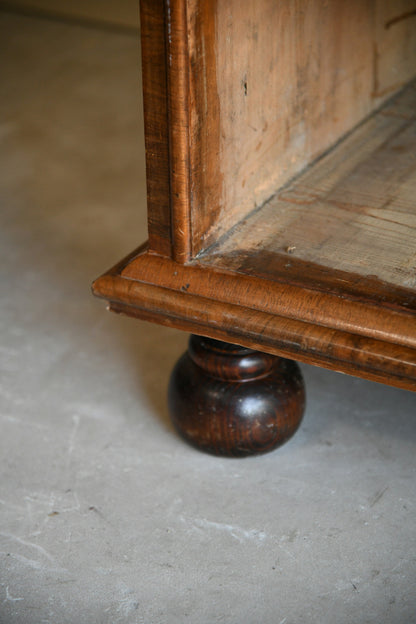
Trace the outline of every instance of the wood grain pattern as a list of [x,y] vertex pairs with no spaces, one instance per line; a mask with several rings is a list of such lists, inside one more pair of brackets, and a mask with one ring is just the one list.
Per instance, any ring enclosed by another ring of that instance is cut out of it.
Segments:
[[188,9],[186,0],[178,0],[174,2],[166,1],[166,50],[168,71],[167,75],[168,97],[170,173],[170,198],[173,246],[173,258],[179,262],[185,262],[190,259],[192,247],[191,234],[191,223],[190,156],[189,117],[190,113],[189,102],[189,67],[188,16]]
[[223,179],[221,170],[220,145],[220,103],[218,91],[217,58],[217,0],[189,0],[188,8],[190,40],[190,107],[191,113],[190,138],[191,187],[192,197],[191,212],[192,232],[192,257],[196,256],[216,234],[216,226],[222,207],[222,199]]
[[148,220],[149,245],[154,252],[170,257],[172,253],[172,240],[170,190],[170,170],[168,116],[167,76],[166,57],[164,0],[140,0],[141,12],[142,77],[143,85],[143,98],[145,129]]
[[386,309],[371,302],[361,303],[295,286],[222,271],[207,270],[198,266],[183,266],[168,260],[143,252],[130,261],[124,269],[120,266],[97,280],[94,286],[95,294],[111,301],[113,310],[213,338],[353,374],[403,387],[416,389],[416,327],[414,316],[410,312]]
[[[391,0],[354,0],[350,2],[321,0],[277,3],[273,0],[225,0],[216,4],[216,14],[208,13],[206,7],[214,4],[207,1],[188,3],[194,19],[189,27],[191,48],[198,51],[192,59],[195,76],[192,117],[195,129],[190,131],[197,139],[190,149],[201,151],[190,158],[198,166],[192,170],[193,203],[192,210],[193,251],[194,255],[214,242],[239,220],[269,199],[275,191],[328,149],[416,73],[415,53],[416,31],[411,20],[386,28],[389,19],[398,14]],[[199,138],[209,131],[208,149],[204,151]],[[199,174],[204,169],[214,171],[217,177]],[[215,42],[211,33],[215,23]]]
[[268,280],[235,272],[210,268],[200,264],[181,266],[161,258],[150,256],[144,253],[133,259],[121,272],[121,279],[126,279],[126,289],[134,290],[134,281],[139,278],[142,283],[156,284],[162,288],[183,294],[223,301],[252,310],[257,310],[280,316],[288,317],[342,331],[346,331],[380,339],[393,343],[399,342],[416,348],[416,327],[414,321],[414,308],[409,310],[407,306],[381,307],[369,292],[364,300],[305,287],[299,287],[291,283]]
[[[230,235],[201,257],[200,261],[218,268],[233,269],[240,272],[280,279],[285,276],[284,268],[287,264],[286,278],[294,275],[294,267],[299,266],[298,275],[304,274],[303,284],[307,286],[311,277],[307,271],[307,265],[321,266],[331,273],[330,281],[341,290],[343,286],[352,295],[356,281],[379,282],[379,290],[388,300],[390,283],[397,294],[401,288],[401,305],[413,307],[416,288],[416,85],[412,84],[387,107],[388,115],[381,111],[371,118],[328,154],[291,184],[276,194],[273,199],[235,228]],[[338,284],[335,284],[333,270],[338,272]]]
[[365,61],[371,58],[372,44],[368,34],[372,21],[371,2],[359,0],[343,2],[319,0],[299,2],[264,0],[235,0],[227,0],[218,4],[217,27],[217,54],[219,93],[221,112],[221,135],[220,158],[223,175],[222,209],[218,222],[218,235],[226,232],[235,222],[269,199],[276,190],[296,174],[371,111],[372,103],[370,92],[372,65]]
[[190,443],[200,449],[216,455],[239,457],[268,452],[283,444],[295,433],[301,421],[305,403],[305,394],[303,380],[298,366],[293,362],[214,340],[191,336],[188,351],[180,358],[172,374],[168,393],[171,416],[176,429]]
[[[413,49],[414,28],[393,30],[402,22],[411,23],[413,8],[403,0],[404,14],[394,13],[390,0],[320,0],[277,3],[271,0],[224,0],[218,3],[207,0],[142,1],[146,33],[161,35],[153,52],[150,38],[144,42],[148,161],[149,183],[149,243],[96,281],[93,292],[109,301],[114,311],[185,330],[193,333],[406,388],[416,390],[416,345],[415,214],[416,92],[414,84],[334,146],[335,142],[416,69],[406,62]],[[393,47],[392,59],[403,58],[394,76],[382,65]],[[330,151],[311,164],[311,160],[332,146]],[[157,64],[154,77],[150,71],[153,61]],[[375,46],[375,36],[385,43]]]
[[400,6],[394,8],[392,0],[355,0],[347,3],[342,0],[302,0],[298,2],[267,0],[156,0],[142,0],[143,57],[148,180],[149,228],[150,249],[184,263],[199,254],[255,208],[267,201],[275,191],[331,146],[416,72],[415,54],[416,34],[412,18],[400,19],[398,13],[412,15],[409,0],[400,0]]

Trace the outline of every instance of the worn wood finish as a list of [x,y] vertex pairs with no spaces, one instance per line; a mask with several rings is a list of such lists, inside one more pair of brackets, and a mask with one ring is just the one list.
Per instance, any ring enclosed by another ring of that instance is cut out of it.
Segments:
[[[149,180],[153,187],[149,189],[149,216],[150,246],[155,252],[173,256],[179,262],[186,262],[227,232],[237,221],[268,200],[275,191],[331,146],[415,74],[416,34],[410,0],[372,0],[345,2],[341,0],[302,0],[298,2],[267,0],[177,0],[173,2],[142,0],[142,25],[144,45],[145,109],[151,117],[146,123]],[[169,187],[166,183],[168,170],[170,174]]]
[[189,0],[188,5],[190,72],[190,96],[189,100],[191,108],[190,127],[190,155],[192,200],[191,204],[192,244],[192,258],[218,236],[218,223],[224,206],[222,193],[227,181],[223,178],[221,148],[221,116],[228,113],[221,106],[219,88],[221,80],[221,65],[218,61],[217,37],[218,31],[218,14],[223,0]]
[[321,0],[277,3],[272,0],[231,0],[218,3],[211,0],[178,0],[174,2],[141,0],[145,123],[146,129],[150,249],[183,263],[212,243],[238,220],[271,197],[274,191],[330,146],[415,73],[414,58],[416,39],[410,4],[404,0],[396,8],[391,0],[370,0],[349,2]]
[[297,281],[308,287],[321,266],[321,279],[326,281],[326,289],[337,288],[337,292],[347,291],[352,294],[357,281],[365,284],[369,294],[375,290],[368,285],[378,280],[379,302],[386,301],[391,290],[402,295],[395,299],[405,307],[414,307],[416,282],[416,84],[412,84],[384,109],[372,117],[328,154],[292,183],[279,191],[268,203],[234,228],[230,234],[200,258],[201,262],[217,267],[274,279],[294,279],[297,272]]
[[173,422],[180,434],[189,442],[198,448],[217,455],[240,457],[271,451],[285,442],[295,433],[302,419],[305,402],[304,384],[299,368],[294,362],[214,340],[193,336],[190,341],[188,352],[183,355],[173,371],[169,386],[169,405]]
[[222,181],[221,200],[215,230],[211,227],[207,244],[228,230],[235,222],[265,202],[282,185],[318,156],[369,113],[376,104],[371,94],[372,80],[372,27],[374,2],[357,0],[351,2],[318,0],[303,0],[299,2],[267,0],[227,0],[217,4],[217,63],[221,137],[219,152]]
[[126,303],[141,304],[140,291],[148,286],[156,285],[161,289],[160,298],[181,304],[186,300],[176,295],[185,295],[190,303],[191,297],[229,303],[241,308],[242,320],[246,311],[256,310],[278,316],[296,319],[308,323],[378,339],[395,344],[400,343],[416,348],[416,326],[414,322],[415,308],[409,310],[400,300],[385,307],[372,299],[372,293],[368,292],[365,298],[349,297],[345,294],[337,294],[284,282],[268,280],[225,270],[208,268],[198,262],[183,267],[166,259],[144,253],[131,260],[118,276],[104,276],[95,286],[107,291],[108,296],[115,288],[114,299],[121,301],[125,298]]
[[150,247],[154,252],[170,257],[172,256],[172,238],[170,192],[170,170],[169,147],[167,78],[166,44],[165,37],[165,5],[164,0],[142,0],[140,4],[142,60],[143,100],[144,112],[146,154],[147,200],[149,243]]
[[[175,263],[145,253],[131,261],[141,274],[140,280],[120,276],[120,268],[103,276],[94,285],[95,294],[109,300],[114,311],[266,352],[356,375],[404,388],[416,390],[416,350],[414,346],[416,339],[414,316],[404,311],[387,310],[384,318],[382,307],[370,303],[355,309],[356,302],[343,297],[324,298],[322,293],[296,287],[213,270],[207,271],[200,267],[182,267]],[[338,303],[327,321],[323,311],[331,312],[331,303]],[[337,309],[345,311],[340,322],[337,318]],[[145,281],[157,275],[157,285]],[[380,329],[378,323],[381,319],[385,321]]]
[[167,76],[168,96],[169,131],[170,177],[170,199],[173,246],[173,258],[178,262],[185,262],[190,259],[192,251],[191,232],[190,142],[189,61],[188,16],[188,8],[186,0],[178,0],[174,2],[166,1],[166,49],[168,72]]
[[114,303],[115,308],[137,316],[167,316],[169,324],[198,333],[313,363],[410,388],[415,387],[416,348],[415,207],[412,197],[416,178],[414,100],[416,89],[411,84],[407,90],[365,123],[267,204],[233,229],[230,234],[192,262],[182,265],[143,251],[97,282],[96,290]]
[[[269,354],[314,364],[416,391],[416,203],[416,87],[411,84],[396,98],[388,99],[416,74],[416,5],[409,0],[301,0],[297,2],[265,0],[142,0],[142,18],[149,219],[149,242],[96,281],[93,292],[109,301],[112,310]],[[207,350],[201,360],[193,346],[179,367],[172,397],[175,413],[183,413],[185,403],[211,400],[212,376],[211,362],[218,373],[218,350],[213,343],[195,340]],[[222,424],[203,424],[196,434],[210,451],[240,448],[240,433],[231,443],[226,423],[239,428],[223,414]],[[209,385],[184,398],[184,371],[190,378]],[[185,414],[178,427],[192,438],[196,419]],[[231,359],[225,346],[220,357]],[[229,376],[234,366],[221,366]],[[221,443],[212,430],[222,431]],[[257,441],[254,432],[243,435]]]

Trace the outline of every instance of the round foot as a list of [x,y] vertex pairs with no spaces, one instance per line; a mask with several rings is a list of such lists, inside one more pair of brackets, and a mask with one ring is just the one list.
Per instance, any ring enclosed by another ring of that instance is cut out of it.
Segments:
[[174,369],[170,380],[168,398],[172,420],[179,433],[191,444],[202,450],[217,455],[238,457],[268,452],[283,444],[295,433],[302,419],[305,403],[304,383],[298,365],[292,361],[211,339],[191,335],[188,351],[179,360]]

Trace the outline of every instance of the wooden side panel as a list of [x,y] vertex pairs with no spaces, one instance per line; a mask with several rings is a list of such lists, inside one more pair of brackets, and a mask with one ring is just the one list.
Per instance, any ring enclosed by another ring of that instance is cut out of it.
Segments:
[[170,175],[168,121],[168,106],[164,0],[141,0],[141,27],[143,82],[143,97],[145,129],[148,216],[149,246],[151,250],[162,255],[170,257],[172,253],[172,243],[170,201]]
[[416,72],[416,61],[413,49],[416,32],[411,16],[396,23],[398,9],[411,12],[411,0],[296,0],[222,0],[218,3],[207,0],[188,0],[188,22],[190,65],[190,98],[192,254],[196,254],[211,244],[242,218],[269,199],[278,189],[339,140]]
[[183,263],[198,255],[249,213],[266,202],[275,192],[334,144],[416,73],[416,0],[280,0],[141,0],[145,121],[146,131],[150,250]]

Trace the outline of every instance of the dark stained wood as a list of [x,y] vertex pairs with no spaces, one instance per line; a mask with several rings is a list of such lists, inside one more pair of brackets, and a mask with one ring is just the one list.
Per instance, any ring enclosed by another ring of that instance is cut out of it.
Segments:
[[[196,309],[200,314],[199,319],[183,316],[158,315],[156,311],[148,311],[119,302],[114,302],[109,305],[109,309],[116,313],[174,328],[223,341],[242,345],[253,349],[306,363],[404,389],[416,391],[416,378],[415,351],[360,338],[355,336],[322,330],[319,335],[308,334],[304,325],[288,320],[257,313],[246,327],[246,332],[242,335],[237,315],[233,317],[234,308],[212,304],[206,318],[202,320],[202,310]],[[270,325],[267,332],[259,332],[256,322]],[[225,319],[230,324],[217,327]],[[212,323],[207,326],[206,321]]]
[[143,85],[143,98],[145,129],[148,219],[149,245],[154,252],[168,257],[172,256],[172,241],[170,195],[170,176],[167,86],[164,0],[140,0],[141,12],[142,77]]
[[219,108],[216,96],[215,45],[215,1],[178,0],[172,2],[165,0],[141,0],[142,35],[142,53],[148,188],[149,246],[152,251],[184,263],[199,252],[205,242],[209,223],[218,209],[220,181],[218,153],[219,137]]
[[217,455],[240,457],[271,451],[287,441],[299,427],[304,412],[305,396],[303,380],[298,366],[291,361],[210,339],[192,336],[187,351],[178,362],[172,374],[168,393],[171,416],[177,431],[191,444],[207,452]]

